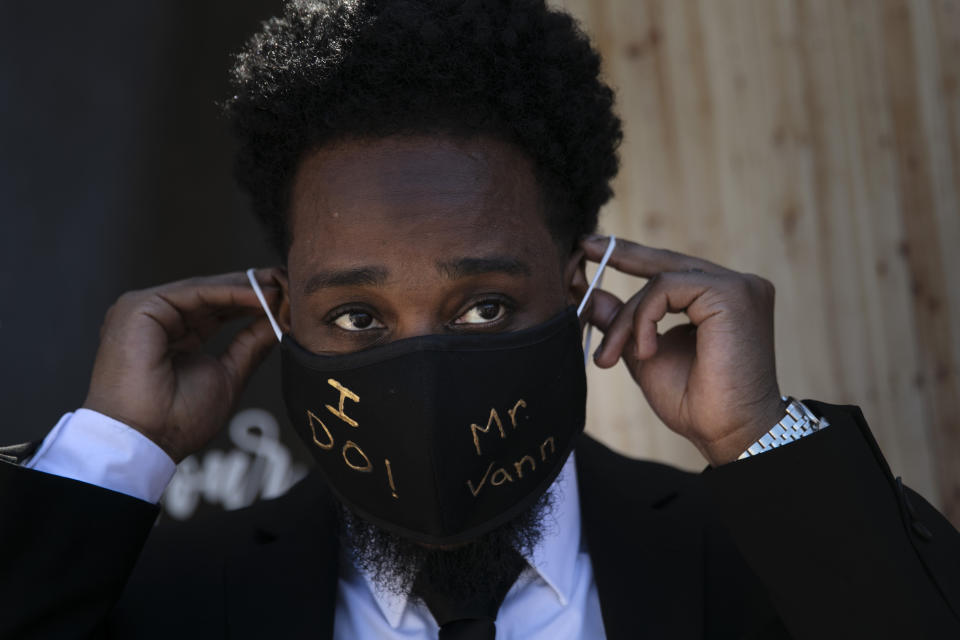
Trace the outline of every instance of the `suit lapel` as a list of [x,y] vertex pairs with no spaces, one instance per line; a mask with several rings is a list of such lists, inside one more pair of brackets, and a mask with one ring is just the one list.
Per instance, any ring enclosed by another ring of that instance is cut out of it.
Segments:
[[[616,454],[587,436],[578,444],[576,458],[583,531],[591,559],[608,640],[643,637],[700,638],[703,633],[703,531],[701,523],[691,515],[689,492],[680,491],[694,476],[663,465],[635,461]],[[224,570],[227,610],[227,637],[252,639],[272,636],[332,638],[339,564],[339,548],[334,503],[320,477],[312,476],[269,508],[262,509],[246,534],[246,539],[226,556]]]
[[578,445],[576,456],[583,528],[597,586],[606,634],[609,640],[644,637],[698,638],[703,636],[703,579],[704,557],[702,525],[691,514],[688,497],[679,490],[695,476],[663,465],[634,461],[616,454],[588,436]]
[[332,501],[321,480],[315,475],[306,480],[285,498],[277,501],[277,508],[260,512],[247,540],[227,556],[224,568],[227,609],[227,638],[302,637],[325,639],[332,637],[337,585],[339,547],[335,514]]

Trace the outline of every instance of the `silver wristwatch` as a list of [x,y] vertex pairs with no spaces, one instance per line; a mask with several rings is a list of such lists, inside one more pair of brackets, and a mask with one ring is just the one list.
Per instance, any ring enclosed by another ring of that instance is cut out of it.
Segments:
[[759,454],[797,440],[829,426],[829,422],[824,418],[819,418],[814,415],[807,406],[795,398],[782,396],[782,400],[788,403],[785,417],[778,422],[772,429],[765,434],[738,457],[739,460]]

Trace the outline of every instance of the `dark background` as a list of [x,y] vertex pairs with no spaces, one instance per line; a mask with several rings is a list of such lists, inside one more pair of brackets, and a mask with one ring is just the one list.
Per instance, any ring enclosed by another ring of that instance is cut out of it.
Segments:
[[[41,439],[65,412],[75,410],[84,400],[104,312],[121,293],[186,277],[232,271],[277,262],[232,177],[232,140],[217,103],[228,95],[227,78],[233,55],[262,20],[278,12],[280,0],[139,1],[108,3],[3,3],[0,7],[0,205],[3,220],[0,249],[0,385],[4,417],[0,443]],[[279,358],[276,350],[252,380],[238,408],[262,407],[286,424],[279,392]],[[221,469],[205,479],[207,497],[224,494],[211,484],[227,482]],[[210,447],[229,451],[233,446],[226,429]],[[304,450],[280,429],[295,457],[304,458]]]
[[[769,277],[777,286],[778,363],[782,390],[799,396],[861,405],[892,467],[960,526],[960,314],[959,252],[960,150],[960,0],[912,0],[772,3],[555,0],[580,19],[601,52],[626,127],[616,199],[602,214],[603,231]],[[0,2],[0,407],[4,410],[0,444],[41,437],[61,415],[83,403],[103,312],[121,292],[183,277],[237,270],[274,261],[231,178],[231,141],[215,102],[226,97],[230,59],[261,20],[278,12],[280,0],[140,0],[124,3]],[[632,381],[620,367],[607,373],[592,368],[587,430],[617,450],[694,469],[703,468],[700,453],[681,437],[666,432]],[[201,459],[184,464],[189,481],[172,484],[181,494],[210,496],[216,503],[258,487],[258,470],[292,470],[280,454],[304,456],[298,443],[253,454],[229,437],[230,428]],[[239,408],[262,407],[284,424],[276,353],[251,382]],[[609,272],[604,285],[621,296],[635,293],[638,282]]]

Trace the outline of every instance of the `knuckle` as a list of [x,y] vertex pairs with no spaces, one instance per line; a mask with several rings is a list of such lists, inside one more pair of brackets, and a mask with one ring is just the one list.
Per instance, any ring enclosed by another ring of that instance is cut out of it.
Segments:
[[100,326],[100,336],[102,338],[108,327],[115,322],[117,317],[119,314],[116,303],[110,306],[105,313]]
[[753,293],[755,286],[752,279],[754,277],[750,274],[737,274],[730,279],[730,286],[737,295],[741,297],[751,297]]
[[766,279],[762,279],[762,290],[765,296],[770,299],[774,298],[776,294],[776,288],[772,282]]
[[137,309],[149,309],[155,307],[162,299],[159,293],[154,289],[150,289],[145,291],[139,292],[132,298],[133,306]]
[[647,287],[652,290],[657,289],[665,285],[670,274],[665,272],[661,272],[655,274],[649,278],[647,283]]
[[135,310],[140,303],[140,292],[136,291],[130,291],[122,294],[108,309],[105,315],[105,323],[112,323],[117,322],[122,318],[127,316]]
[[124,293],[119,297],[115,304],[117,308],[122,310],[135,309],[142,306],[146,301],[155,298],[156,288],[131,290]]
[[744,275],[748,284],[752,291],[759,293],[763,298],[772,297],[775,292],[775,287],[769,280],[761,276],[752,273]]
[[139,297],[140,293],[139,291],[127,291],[119,296],[115,303],[111,308],[117,308],[129,306]]
[[650,300],[656,296],[661,294],[671,286],[671,278],[669,274],[665,273],[657,273],[649,278],[647,283],[638,294],[638,302],[641,307],[649,303]]
[[133,309],[138,312],[142,312],[146,311],[148,312],[157,310],[163,303],[162,299],[159,295],[152,294],[148,295],[139,296],[135,301]]

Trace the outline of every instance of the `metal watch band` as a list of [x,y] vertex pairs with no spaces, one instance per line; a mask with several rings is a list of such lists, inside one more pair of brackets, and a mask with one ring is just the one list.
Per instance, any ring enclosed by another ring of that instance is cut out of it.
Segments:
[[785,416],[771,429],[739,456],[738,460],[757,455],[794,441],[829,426],[829,422],[824,418],[818,418],[800,401],[792,397],[782,396],[782,400],[788,403]]

